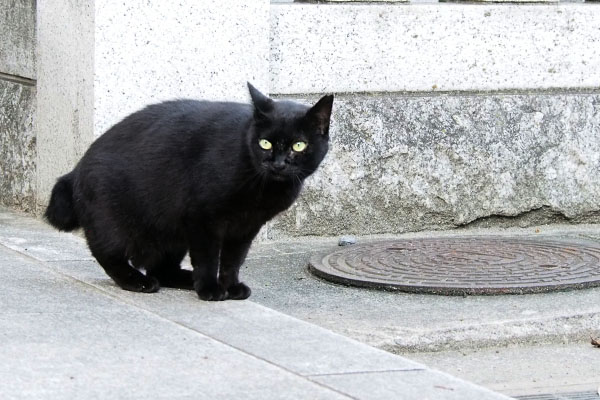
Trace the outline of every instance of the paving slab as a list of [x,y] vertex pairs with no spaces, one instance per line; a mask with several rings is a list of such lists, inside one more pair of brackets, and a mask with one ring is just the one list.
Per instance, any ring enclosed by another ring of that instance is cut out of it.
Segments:
[[[600,364],[600,349],[591,346],[589,340],[581,343],[563,344],[549,344],[533,346],[512,346],[477,349],[469,349],[410,354],[411,358],[456,376],[476,382],[481,385],[513,396],[540,395],[550,393],[572,394],[572,398],[566,395],[564,399],[585,399],[581,393],[595,392],[595,399],[599,398],[600,376],[597,368]],[[579,397],[575,397],[574,393],[579,393]]]
[[88,260],[94,260],[87,246],[83,245],[83,239],[78,234],[66,234],[59,232],[47,224],[33,218],[27,218],[23,214],[6,212],[2,212],[0,207],[0,242],[5,246],[18,252],[22,252],[38,260],[43,261]]
[[75,272],[73,262],[67,262],[67,270],[61,267],[66,264],[52,263],[51,268],[68,273],[72,273],[109,295],[132,306],[145,310],[228,344],[244,352],[255,356],[277,365],[285,365],[287,369],[301,375],[338,374],[362,372],[424,370],[425,366],[358,342],[314,325],[280,313],[250,301],[200,302],[194,292],[174,289],[163,289],[159,292],[151,295],[123,291],[105,277],[88,278],[93,274],[82,271],[100,270],[99,265],[83,261],[78,263],[79,271]]
[[[334,390],[316,384],[281,368],[174,322],[119,301],[83,282],[48,270],[23,258],[21,265],[25,266],[20,285],[13,285],[16,281],[2,279],[4,289],[13,287],[12,291],[2,291],[2,311],[0,315],[0,393],[3,398],[117,398],[121,399],[148,398],[231,398],[243,392],[246,398],[261,399],[278,398],[295,399],[304,397],[324,399],[347,399]],[[4,279],[6,265],[3,261],[1,271]],[[0,246],[1,254],[11,251]]]
[[[253,301],[380,348],[399,354],[497,391],[513,396],[540,396],[539,400],[587,398],[600,387],[600,376],[593,366],[600,365],[600,352],[589,344],[590,336],[600,337],[600,288],[526,295],[482,296],[441,296],[373,290],[339,285],[315,277],[304,268],[310,257],[328,241],[330,247],[324,251],[339,250],[336,239],[305,240],[306,253],[302,254],[297,244],[293,244],[295,252],[286,258],[271,260],[249,260],[244,270],[246,281],[253,289]],[[558,225],[508,229],[485,229],[407,234],[398,236],[404,238],[497,235],[566,239],[574,241],[600,241],[599,225]],[[387,236],[357,238],[359,243],[391,239]],[[277,247],[285,248],[285,243],[280,242]]]
[[335,388],[342,392],[363,398],[367,397],[371,399],[383,400],[396,398],[400,392],[403,397],[425,400],[447,399],[460,400],[474,396],[474,390],[476,398],[482,400],[495,399],[496,394],[484,389],[475,387],[468,387],[464,385],[457,385],[454,377],[438,372],[421,371],[400,372],[388,371],[373,373],[330,375],[322,376],[314,379],[322,383]]
[[[192,291],[164,289],[154,294],[131,293],[119,289],[90,258],[82,238],[71,234],[56,234],[39,221],[5,210],[0,210],[0,358],[0,394],[2,398],[194,398],[230,398],[241,395],[249,399],[381,399],[384,394],[407,399],[423,399],[424,392],[436,399],[454,398],[456,392],[464,399],[501,399],[506,397],[470,383],[433,370],[423,365],[372,347],[250,301],[201,302]],[[265,260],[297,254],[291,247],[269,244],[252,251],[252,260]],[[394,377],[388,384],[382,380],[385,375]]]

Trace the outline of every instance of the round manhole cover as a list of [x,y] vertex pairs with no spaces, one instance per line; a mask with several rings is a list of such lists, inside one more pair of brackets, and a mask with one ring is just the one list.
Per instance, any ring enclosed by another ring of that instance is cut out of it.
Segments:
[[405,239],[357,245],[328,254],[313,257],[308,267],[316,275],[335,282],[359,286],[412,292],[451,295],[478,294],[522,294],[600,286],[600,246],[556,239],[543,240],[539,239],[494,237]]

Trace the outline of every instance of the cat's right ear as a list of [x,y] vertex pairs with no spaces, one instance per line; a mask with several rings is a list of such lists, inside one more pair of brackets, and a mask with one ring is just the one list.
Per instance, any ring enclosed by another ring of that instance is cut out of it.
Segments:
[[249,82],[247,82],[248,87],[254,108],[254,115],[256,120],[264,122],[268,120],[267,114],[273,109],[273,100],[263,94],[257,89]]

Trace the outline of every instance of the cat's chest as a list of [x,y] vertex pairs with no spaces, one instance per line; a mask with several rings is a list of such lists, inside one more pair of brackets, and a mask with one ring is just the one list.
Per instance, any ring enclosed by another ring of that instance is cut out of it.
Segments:
[[274,216],[288,208],[293,203],[293,199],[288,197],[288,198],[269,199],[253,198],[247,198],[242,201],[237,202],[235,206],[229,209],[228,220],[235,221],[247,224],[263,224]]
[[227,215],[223,215],[222,218],[225,223],[227,236],[234,237],[243,237],[254,236],[266,222],[276,215],[266,210],[247,208],[249,209],[230,211]]
[[252,193],[248,193],[238,196],[230,205],[223,216],[227,221],[229,227],[238,230],[242,230],[246,229],[254,230],[258,229],[273,217],[291,206],[296,198],[298,193],[294,190],[290,191],[284,190],[278,193],[264,193],[258,194]]

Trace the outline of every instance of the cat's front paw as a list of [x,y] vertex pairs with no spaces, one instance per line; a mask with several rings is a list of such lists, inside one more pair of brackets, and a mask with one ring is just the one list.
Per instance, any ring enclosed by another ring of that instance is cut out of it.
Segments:
[[225,288],[218,284],[213,284],[211,285],[200,285],[196,287],[196,291],[200,299],[207,301],[221,301],[227,299],[227,292]]
[[228,294],[226,298],[236,300],[243,300],[248,298],[251,294],[251,290],[248,286],[241,282],[240,283],[234,284],[228,287],[227,292]]

